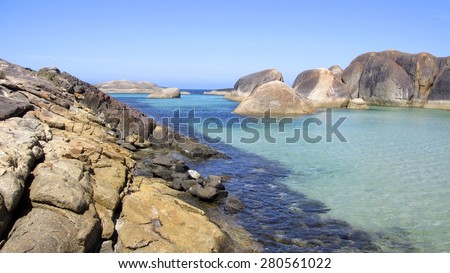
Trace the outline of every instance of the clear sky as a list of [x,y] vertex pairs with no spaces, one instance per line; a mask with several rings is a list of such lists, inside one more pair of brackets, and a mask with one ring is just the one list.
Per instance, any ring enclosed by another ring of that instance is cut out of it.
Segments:
[[345,68],[356,56],[365,52],[392,49],[413,53],[426,51],[438,56],[450,56],[450,1],[396,1],[392,0],[366,1],[260,0],[256,1],[228,0],[183,1],[179,0],[143,1],[110,0],[106,1],[44,1],[2,0],[0,20],[0,58],[35,69],[47,66],[55,66],[91,83],[122,79],[151,81],[160,85],[184,88],[209,88],[232,87],[237,79],[241,76],[267,68],[277,68],[282,72],[287,83],[291,84],[298,74],[307,69],[326,67],[337,64]]

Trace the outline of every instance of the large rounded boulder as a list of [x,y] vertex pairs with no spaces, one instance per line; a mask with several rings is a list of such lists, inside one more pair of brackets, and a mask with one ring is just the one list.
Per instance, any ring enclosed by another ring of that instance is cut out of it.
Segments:
[[234,113],[248,115],[260,116],[265,114],[269,110],[272,115],[281,116],[290,116],[306,114],[313,112],[315,109],[311,102],[286,84],[280,81],[273,81],[263,84],[258,87],[244,100],[240,104],[234,111]]
[[347,86],[352,94],[352,98],[361,98],[370,104],[381,105],[390,105],[405,106],[414,95],[413,82],[404,69],[394,61],[388,53],[367,53],[357,57],[344,72],[342,76],[342,80]]
[[405,102],[411,100],[414,94],[413,83],[406,72],[397,63],[392,60],[376,56],[369,60],[364,71],[363,72],[360,79],[359,92],[359,97],[364,99],[367,101],[372,101],[373,104],[386,104],[401,105]]
[[281,72],[275,69],[269,69],[250,74],[240,78],[235,84],[232,93],[226,94],[225,98],[236,101],[241,101],[250,95],[253,90],[259,86],[266,83],[273,81],[277,81],[284,82]]
[[335,107],[339,108],[342,107],[346,107],[350,98],[350,94],[346,87],[334,73],[327,69],[314,69],[305,71],[299,74],[294,82],[293,87],[295,91],[305,97],[307,97],[316,108]]
[[359,96],[359,84],[361,76],[364,70],[364,64],[360,62],[356,61],[354,61],[346,68],[341,76],[341,78],[343,82],[346,86],[351,96],[351,98],[358,98]]
[[[363,98],[370,104],[383,105],[406,106],[412,106],[421,107],[439,100],[450,100],[450,94],[446,95],[446,88],[442,89],[443,84],[448,76],[445,72],[450,65],[449,58],[438,58],[428,53],[411,54],[392,50],[389,51],[365,53],[355,58],[342,74],[342,80],[350,91],[352,98]],[[440,108],[441,101],[435,108]]]
[[435,56],[428,53],[410,54],[392,50],[388,51],[380,52],[380,56],[394,61],[407,73],[411,80],[413,84],[414,92],[415,90],[414,97],[417,100],[427,98],[432,86],[435,79],[439,73],[439,66]]

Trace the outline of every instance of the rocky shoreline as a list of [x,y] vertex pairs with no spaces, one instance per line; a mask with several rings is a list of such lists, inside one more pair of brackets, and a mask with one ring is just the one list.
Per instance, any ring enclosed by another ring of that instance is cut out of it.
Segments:
[[[224,189],[223,177],[212,175],[205,177],[190,168],[186,162],[226,158],[226,155],[157,123],[153,119],[107,95],[95,87],[55,68],[46,68],[36,71],[18,66],[0,59],[0,252],[199,252],[258,251],[259,246],[216,205],[224,201],[224,209],[233,212],[241,210],[244,206]],[[408,54],[395,51],[364,54],[358,57],[344,70],[336,66],[305,71],[299,74],[292,87],[286,85],[280,72],[274,69],[265,70],[245,76],[237,81],[233,90],[219,90],[226,98],[241,102],[234,112],[243,115],[259,115],[270,109],[275,115],[293,115],[306,114],[323,107],[344,107],[362,110],[374,105],[450,109],[449,77],[450,58],[437,58],[428,53]]]
[[101,92],[97,88],[55,68],[46,68],[36,71],[0,60],[0,252],[200,252],[255,251],[254,246],[244,249],[218,224],[212,221],[199,206],[204,201],[195,201],[194,196],[209,203],[227,196],[220,177],[214,176],[203,178],[185,164],[183,158],[191,160],[202,160],[226,157],[221,153],[158,124],[140,112],[131,108]]

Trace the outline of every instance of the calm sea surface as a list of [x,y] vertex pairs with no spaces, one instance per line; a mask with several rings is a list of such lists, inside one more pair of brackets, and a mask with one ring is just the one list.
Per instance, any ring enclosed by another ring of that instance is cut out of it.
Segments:
[[[149,99],[143,94],[113,94],[114,97],[138,109],[160,121],[165,117],[172,117],[178,108],[182,117],[187,117],[190,110],[195,110],[195,114],[204,124],[196,124],[194,128],[199,137],[207,133],[210,139],[222,141],[210,145],[231,156],[231,160],[212,160],[201,163],[191,163],[191,167],[205,174],[217,174],[228,175],[232,178],[226,185],[227,189],[243,201],[247,209],[234,216],[264,247],[264,251],[277,252],[346,252],[357,251],[380,252],[450,252],[450,111],[372,107],[368,111],[333,110],[332,119],[328,119],[330,126],[341,118],[345,118],[338,129],[347,142],[343,142],[335,135],[331,135],[331,142],[326,141],[327,112],[323,111],[291,120],[285,120],[282,127],[279,121],[269,127],[261,123],[259,119],[248,119],[231,113],[237,104],[218,96],[201,95],[200,90],[191,90],[192,95],[186,95],[179,99]],[[316,139],[323,138],[318,143],[308,143],[307,137]],[[300,137],[291,143],[297,132]],[[246,128],[240,127],[241,123],[246,123]],[[186,132],[186,127],[181,125],[181,130]]]

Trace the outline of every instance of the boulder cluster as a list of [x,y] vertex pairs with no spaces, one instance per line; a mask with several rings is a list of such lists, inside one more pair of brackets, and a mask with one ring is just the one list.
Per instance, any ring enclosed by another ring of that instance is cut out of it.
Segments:
[[137,172],[147,177],[155,177],[164,179],[166,185],[173,189],[180,191],[185,191],[198,198],[203,201],[211,202],[228,196],[228,192],[225,189],[220,176],[211,175],[206,178],[202,177],[201,174],[194,170],[192,170],[187,166],[179,153],[173,152],[171,153],[157,153],[150,156],[141,161]]
[[376,105],[409,106],[438,108],[445,108],[450,106],[443,104],[439,107],[440,101],[450,100],[450,57],[438,58],[428,53],[410,54],[397,51],[385,51],[376,53],[367,53],[359,56],[351,62],[342,75],[342,79],[352,97],[365,99],[369,104]]
[[438,58],[428,53],[410,54],[392,50],[375,53],[366,53],[355,58],[345,70],[336,65],[326,69],[314,69],[301,72],[296,78],[291,88],[285,84],[281,73],[275,69],[264,70],[240,78],[236,83],[232,91],[226,94],[226,98],[241,102],[234,111],[238,114],[251,115],[261,115],[270,110],[271,114],[278,115],[298,115],[310,113],[319,108],[331,108],[368,109],[368,105],[433,108],[442,109],[450,109],[450,57]]

